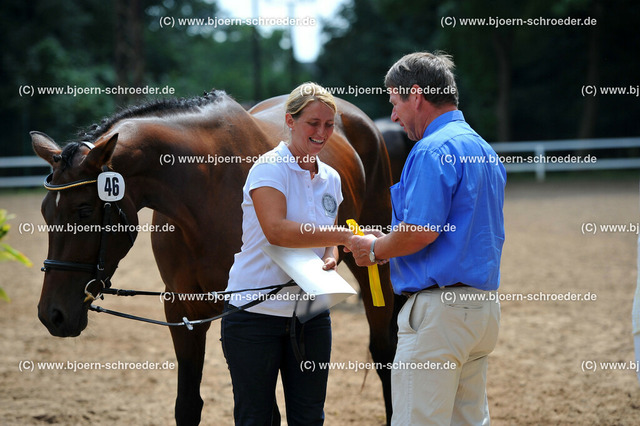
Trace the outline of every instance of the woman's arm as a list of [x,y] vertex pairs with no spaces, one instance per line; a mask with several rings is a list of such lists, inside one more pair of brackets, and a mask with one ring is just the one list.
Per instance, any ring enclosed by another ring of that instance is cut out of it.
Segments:
[[[349,246],[353,235],[347,227],[319,227],[313,224],[303,224],[286,219],[287,210],[285,195],[275,188],[265,186],[254,189],[250,193],[258,220],[265,235],[270,244],[286,247],[297,248],[332,247],[340,245]],[[338,258],[334,254],[334,259]]]

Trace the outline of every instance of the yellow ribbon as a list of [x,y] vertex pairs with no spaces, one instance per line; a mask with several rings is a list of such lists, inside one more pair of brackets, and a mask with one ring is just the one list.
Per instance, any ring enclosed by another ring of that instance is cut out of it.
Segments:
[[[375,265],[368,266],[368,273],[373,305],[377,307],[384,307],[385,305],[379,274],[378,265],[374,264]],[[352,232],[356,235],[364,236],[364,234],[355,220],[349,218],[346,222]]]

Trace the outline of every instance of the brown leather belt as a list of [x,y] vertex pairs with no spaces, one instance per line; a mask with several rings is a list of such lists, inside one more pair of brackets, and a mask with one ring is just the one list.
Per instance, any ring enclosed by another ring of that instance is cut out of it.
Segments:
[[[421,290],[413,292],[402,292],[401,294],[407,297],[409,297],[415,294],[425,291],[427,291],[440,288],[437,284],[435,284],[431,286]],[[471,287],[467,285],[459,282],[457,283],[443,287],[441,288],[458,287]]]

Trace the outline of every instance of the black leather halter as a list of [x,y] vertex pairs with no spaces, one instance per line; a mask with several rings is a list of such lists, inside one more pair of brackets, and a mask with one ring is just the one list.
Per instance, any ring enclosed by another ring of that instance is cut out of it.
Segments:
[[[135,240],[135,236],[131,229],[127,216],[119,206],[117,202],[103,202],[103,216],[100,243],[96,264],[50,259],[44,260],[43,272],[55,270],[90,273],[94,273],[94,278],[87,283],[85,287],[85,302],[90,301],[101,296],[103,289],[111,287],[110,278],[106,276],[105,268],[108,237],[107,231],[110,227],[111,219],[111,209],[113,204],[118,212],[119,220],[124,224],[129,236],[130,243],[132,246]],[[44,187],[50,191],[62,191],[71,189],[90,184],[94,184],[98,181],[95,179],[89,179],[81,180],[65,184],[51,184],[53,172],[45,178]],[[96,283],[99,287],[95,295],[90,288]],[[103,166],[103,171],[108,171],[107,166]]]
[[[258,304],[268,299],[286,287],[297,286],[293,280],[286,283],[259,288],[217,292],[199,293],[199,295],[212,295],[217,300],[231,294],[249,291],[270,290],[269,292],[241,306],[232,308],[219,315],[209,318],[189,321],[185,316],[181,322],[166,322],[128,314],[107,309],[91,304],[92,301],[98,298],[102,298],[102,294],[112,294],[118,296],[133,296],[137,295],[160,296],[160,300],[166,302],[168,295],[173,302],[176,296],[188,293],[136,291],[111,288],[110,277],[106,277],[105,266],[105,260],[107,249],[108,234],[107,230],[110,228],[112,204],[117,209],[120,222],[126,226],[131,246],[136,240],[126,215],[116,202],[103,201],[103,216],[100,245],[96,264],[50,259],[44,260],[44,266],[41,270],[45,273],[52,270],[79,272],[94,274],[94,278],[87,282],[84,290],[85,296],[84,303],[89,303],[88,309],[100,313],[104,313],[128,319],[166,326],[175,327],[184,326],[193,331],[194,325],[205,324]],[[51,184],[53,172],[45,178],[44,187],[50,191],[63,191],[91,184],[97,184],[98,179],[86,179],[64,184]],[[99,286],[95,294],[90,290],[95,283]],[[110,171],[107,166],[103,166],[103,172]],[[84,143],[90,149],[94,148],[92,144]]]

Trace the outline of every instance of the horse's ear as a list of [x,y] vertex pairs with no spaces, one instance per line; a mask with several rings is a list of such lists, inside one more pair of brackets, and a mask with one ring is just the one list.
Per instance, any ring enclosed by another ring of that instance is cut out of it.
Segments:
[[86,157],[86,162],[90,165],[95,167],[99,169],[104,165],[108,163],[115,149],[117,143],[118,135],[117,133],[108,140],[104,142],[97,143],[94,148],[90,150]]
[[60,158],[61,150],[54,140],[44,133],[36,131],[30,132],[32,142],[32,146],[36,154],[53,166]]

